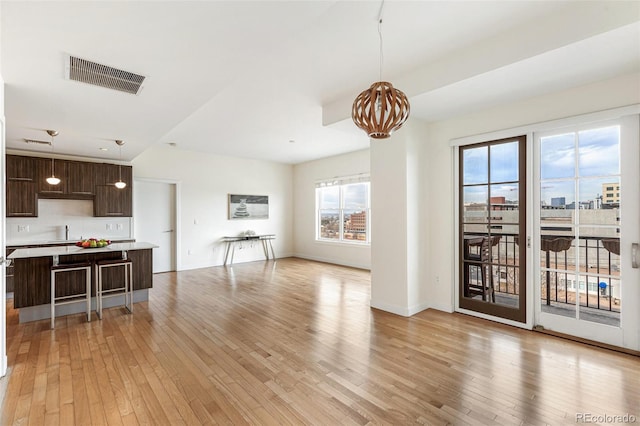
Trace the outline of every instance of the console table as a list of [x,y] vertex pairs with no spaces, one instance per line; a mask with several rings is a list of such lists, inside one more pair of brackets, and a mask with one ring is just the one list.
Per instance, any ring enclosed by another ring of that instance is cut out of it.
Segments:
[[229,264],[233,263],[236,244],[246,242],[260,242],[264,252],[266,260],[270,259],[269,249],[271,252],[271,258],[275,260],[275,255],[272,242],[275,238],[275,234],[265,234],[261,235],[254,235],[232,236],[226,236],[221,239],[226,244],[224,260],[224,266],[228,263],[230,253],[231,257]]

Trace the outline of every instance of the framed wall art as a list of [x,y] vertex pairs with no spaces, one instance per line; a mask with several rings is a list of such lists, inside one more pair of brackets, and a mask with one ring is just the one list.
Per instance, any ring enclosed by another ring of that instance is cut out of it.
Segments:
[[245,219],[269,219],[269,197],[264,195],[252,195],[230,194],[228,196],[228,212],[230,220]]

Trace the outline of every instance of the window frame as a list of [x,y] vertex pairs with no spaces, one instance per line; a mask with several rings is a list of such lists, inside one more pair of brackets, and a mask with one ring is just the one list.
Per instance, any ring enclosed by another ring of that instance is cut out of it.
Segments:
[[[330,179],[316,182],[315,189],[316,206],[315,207],[315,241],[324,243],[356,245],[367,246],[371,244],[371,187],[369,174],[355,176]],[[365,235],[365,240],[345,238],[345,211],[351,211],[356,209],[345,207],[345,192],[346,187],[355,184],[366,184],[366,207],[353,213],[364,212],[366,216]],[[335,212],[338,216],[339,229],[338,230],[338,238],[332,238],[322,237],[322,215],[328,212]],[[322,190],[331,187],[338,187],[338,208],[322,208],[321,198]]]

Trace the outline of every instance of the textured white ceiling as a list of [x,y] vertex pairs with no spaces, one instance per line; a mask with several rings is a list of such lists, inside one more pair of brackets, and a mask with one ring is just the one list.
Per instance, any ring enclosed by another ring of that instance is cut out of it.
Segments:
[[[56,153],[111,159],[119,158],[114,139],[125,139],[124,158],[130,160],[153,144],[176,143],[178,148],[289,163],[297,163],[368,147],[368,137],[353,126],[345,125],[353,98],[379,78],[378,1],[334,1],[64,2],[0,2],[2,75],[5,81],[6,148],[48,152],[48,148],[24,144],[23,138],[48,140],[44,128],[61,131],[56,141]],[[468,113],[482,108],[640,70],[639,2],[494,2],[476,1],[464,2],[400,1],[386,0],[383,18],[384,63],[383,77],[408,94],[412,102],[412,119],[435,120]],[[136,96],[65,80],[63,58],[66,53],[149,76],[141,93]]]

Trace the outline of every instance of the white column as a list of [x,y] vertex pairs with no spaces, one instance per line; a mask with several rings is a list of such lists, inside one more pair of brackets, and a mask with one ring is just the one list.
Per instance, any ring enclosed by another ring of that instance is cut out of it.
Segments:
[[427,141],[426,125],[416,120],[411,120],[388,139],[371,141],[371,185],[372,207],[371,222],[372,226],[371,263],[371,306],[400,315],[409,316],[427,308],[426,293],[420,278],[423,273],[422,267],[427,261],[424,241],[426,237],[428,214],[421,162],[423,148]]

